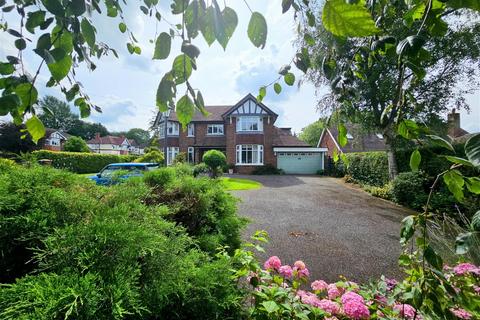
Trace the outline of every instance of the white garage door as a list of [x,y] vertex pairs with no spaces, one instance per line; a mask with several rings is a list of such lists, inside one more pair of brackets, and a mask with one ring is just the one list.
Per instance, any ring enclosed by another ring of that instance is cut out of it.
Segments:
[[277,152],[277,168],[284,170],[288,174],[315,174],[319,170],[323,169],[323,152]]

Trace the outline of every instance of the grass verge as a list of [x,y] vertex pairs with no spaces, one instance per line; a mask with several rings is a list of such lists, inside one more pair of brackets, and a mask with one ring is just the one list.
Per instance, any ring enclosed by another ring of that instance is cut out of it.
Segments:
[[252,180],[240,178],[236,178],[225,177],[221,178],[221,179],[227,191],[238,190],[245,190],[260,189],[263,185],[259,182]]

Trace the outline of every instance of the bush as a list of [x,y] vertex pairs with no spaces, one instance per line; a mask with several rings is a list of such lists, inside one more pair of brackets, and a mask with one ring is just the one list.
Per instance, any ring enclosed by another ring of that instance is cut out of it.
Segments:
[[113,163],[130,162],[134,160],[137,156],[129,155],[113,155],[90,153],[64,152],[57,152],[45,150],[39,150],[32,153],[36,158],[37,160],[44,159],[48,159],[52,160],[52,167],[60,169],[65,169],[77,173],[93,173],[98,172],[107,165]]
[[175,168],[171,167],[167,167],[163,168],[160,168],[156,170],[151,171],[144,174],[144,179],[147,184],[155,189],[162,189],[173,182],[176,177],[176,172]]
[[398,175],[392,182],[392,192],[393,200],[398,203],[409,207],[417,210],[422,208],[425,205],[427,198],[428,180],[423,172],[403,172]]
[[91,152],[90,148],[88,147],[86,143],[82,138],[74,136],[72,136],[65,142],[64,147],[64,151],[71,152]]
[[380,187],[384,185],[389,181],[387,156],[385,152],[366,152],[364,153],[351,153],[345,154],[348,160],[348,165],[344,170],[345,174],[350,175],[354,181],[363,184]]
[[269,164],[266,165],[257,167],[252,171],[253,176],[254,175],[277,175],[284,174],[284,171],[281,169],[279,169]]
[[0,172],[12,169],[13,168],[17,165],[16,164],[13,160],[8,159],[0,158]]
[[199,163],[193,167],[193,176],[196,177],[200,175],[201,174],[207,174],[209,171],[209,167],[204,163]]
[[173,162],[174,166],[176,164],[182,164],[187,162],[187,156],[186,152],[179,152],[175,158],[174,158]]
[[213,179],[217,177],[222,167],[226,165],[226,158],[225,154],[220,151],[216,150],[208,150],[203,156],[202,161],[210,168],[212,175]]
[[387,200],[392,200],[393,197],[392,192],[392,183],[388,183],[382,187],[370,186],[364,186],[364,190],[376,197],[381,198]]
[[163,164],[164,162],[164,156],[163,152],[162,152],[157,149],[150,148],[149,151],[142,155],[136,159],[135,158],[135,162],[142,163],[156,163]]

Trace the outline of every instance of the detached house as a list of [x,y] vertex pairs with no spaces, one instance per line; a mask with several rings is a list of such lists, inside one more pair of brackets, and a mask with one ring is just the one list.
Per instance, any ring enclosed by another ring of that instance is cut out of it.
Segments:
[[132,154],[143,154],[143,148],[139,147],[137,143],[133,139],[128,139],[123,136],[112,136],[110,135],[102,137],[97,133],[94,139],[88,140],[87,144],[91,151],[95,153],[106,154],[123,155]]
[[62,151],[65,143],[65,142],[72,136],[67,133],[63,131],[55,129],[48,128],[47,127],[45,136],[40,143],[42,145],[42,149],[54,151]]
[[279,128],[274,125],[278,117],[276,113],[262,103],[258,102],[250,93],[235,105],[205,106],[210,115],[206,117],[197,111],[185,130],[182,129],[175,112],[158,113],[154,124],[159,136],[160,147],[167,147],[167,163],[171,164],[176,156],[181,152],[185,152],[189,163],[198,163],[202,161],[203,154],[208,150],[215,149],[222,151],[226,154],[228,164],[233,165],[237,173],[251,173],[256,167],[270,165],[282,169],[287,173],[312,174],[323,168],[325,148],[313,148],[293,135],[289,128]]

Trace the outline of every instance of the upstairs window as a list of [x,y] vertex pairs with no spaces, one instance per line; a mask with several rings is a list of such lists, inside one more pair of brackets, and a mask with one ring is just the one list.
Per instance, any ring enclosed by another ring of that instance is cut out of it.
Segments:
[[195,128],[193,123],[189,123],[187,127],[187,136],[190,137],[194,137],[195,135]]
[[243,116],[237,118],[237,132],[262,132],[263,130],[263,122],[261,117],[257,116]]
[[167,122],[167,134],[170,136],[178,136],[179,134],[179,123],[175,122]]
[[209,124],[207,128],[207,135],[223,135],[224,133],[224,128],[223,124]]

